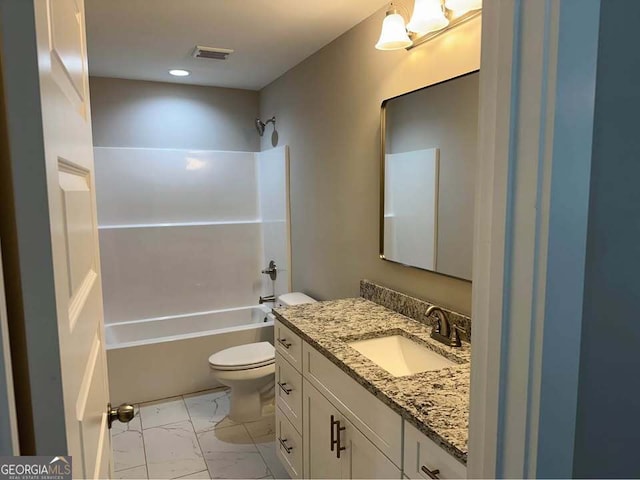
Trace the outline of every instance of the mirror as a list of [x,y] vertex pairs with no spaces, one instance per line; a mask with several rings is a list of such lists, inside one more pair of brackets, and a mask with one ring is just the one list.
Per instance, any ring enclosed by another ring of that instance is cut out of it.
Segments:
[[380,255],[383,259],[471,281],[473,240],[474,196],[477,147],[479,75],[477,71],[386,100],[382,103],[382,160]]

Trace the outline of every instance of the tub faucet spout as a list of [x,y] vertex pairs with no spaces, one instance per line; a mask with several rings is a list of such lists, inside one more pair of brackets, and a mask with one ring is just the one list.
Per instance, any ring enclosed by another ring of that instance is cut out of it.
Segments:
[[276,300],[276,299],[275,295],[270,295],[266,296],[260,296],[259,299],[259,304],[263,304],[267,302],[275,302]]

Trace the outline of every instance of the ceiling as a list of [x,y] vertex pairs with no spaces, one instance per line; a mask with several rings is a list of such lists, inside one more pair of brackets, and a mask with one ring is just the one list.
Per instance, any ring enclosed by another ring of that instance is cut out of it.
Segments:
[[[259,90],[297,64],[387,4],[388,0],[323,0],[319,1],[291,0],[85,0],[90,75]],[[194,45],[228,48],[236,50],[227,60],[221,61],[191,58]],[[179,78],[170,76],[167,71],[175,67],[192,71],[191,77]]]

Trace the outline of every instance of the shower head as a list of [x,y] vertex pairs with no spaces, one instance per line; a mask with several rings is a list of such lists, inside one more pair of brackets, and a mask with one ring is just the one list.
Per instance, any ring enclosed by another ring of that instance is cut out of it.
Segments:
[[272,122],[275,128],[276,118],[274,115],[273,117],[265,122],[262,121],[258,118],[255,119],[255,125],[256,129],[261,137],[265,134],[264,133],[267,123],[268,124]]

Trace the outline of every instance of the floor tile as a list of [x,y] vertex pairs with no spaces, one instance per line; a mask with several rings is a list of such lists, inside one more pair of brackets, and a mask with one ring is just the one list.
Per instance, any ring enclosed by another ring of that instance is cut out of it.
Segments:
[[204,470],[204,471],[188,475],[181,477],[179,477],[180,480],[185,479],[210,479],[210,476],[208,470]]
[[145,429],[176,423],[189,420],[189,416],[184,402],[181,396],[168,399],[142,404],[140,407],[140,412],[142,423],[142,427]]
[[115,471],[130,469],[135,467],[144,466],[146,462],[144,448],[142,431],[139,414],[129,423],[114,422],[111,432],[111,437],[114,467]]
[[148,479],[146,465],[141,465],[143,466],[135,467],[130,469],[118,471],[114,473],[114,479],[129,480]]
[[[144,439],[149,478],[175,478],[199,472],[207,469],[191,422],[185,421],[177,423],[150,428],[144,430]],[[145,420],[143,409],[143,426]]]
[[257,446],[262,457],[273,476],[278,479],[289,479],[290,475],[282,464],[280,460],[277,456],[277,450],[275,441],[258,444]]
[[248,423],[244,424],[251,437],[255,443],[269,443],[275,441],[275,416],[271,415],[255,422]]
[[227,418],[230,406],[230,391],[226,389],[188,395],[183,398],[196,432],[201,432],[233,425],[237,424]]
[[210,474],[212,479],[256,479],[263,478],[270,475],[270,471],[259,453],[243,452],[215,452],[208,454],[206,459]]
[[247,452],[258,452],[257,448],[246,429],[242,424],[199,433],[198,438],[204,458],[207,459],[211,453],[230,452],[236,453]]

